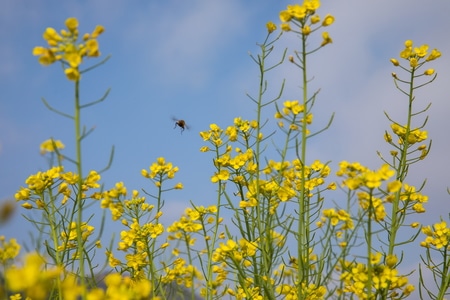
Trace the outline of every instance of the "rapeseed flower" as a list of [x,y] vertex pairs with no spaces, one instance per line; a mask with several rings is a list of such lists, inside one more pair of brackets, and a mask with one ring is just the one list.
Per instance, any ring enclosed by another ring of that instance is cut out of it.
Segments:
[[57,140],[49,139],[41,143],[40,147],[40,151],[41,155],[48,153],[51,153],[57,151],[55,150],[60,150],[65,148],[65,145],[59,140]]
[[[434,60],[441,56],[440,50],[434,49],[429,54],[429,46],[425,44],[418,47],[413,47],[413,41],[407,39],[404,44],[405,48],[400,52],[400,57],[408,61],[411,68],[415,69],[420,67],[426,62]],[[398,61],[392,57],[391,61],[395,67],[399,65]],[[429,71],[425,71],[425,75],[430,75],[434,73],[434,71]]]
[[72,81],[79,81],[81,77],[81,72],[80,67],[85,57],[96,57],[100,56],[99,45],[97,39],[100,34],[104,32],[103,26],[97,25],[91,34],[87,33],[82,36],[82,41],[79,41],[78,20],[75,18],[68,18],[65,23],[67,30],[63,29],[59,33],[54,29],[49,27],[44,31],[43,38],[47,41],[48,47],[37,46],[33,50],[33,55],[39,56],[39,62],[46,66],[52,64],[57,61],[61,62],[64,68],[64,72],[67,78]]

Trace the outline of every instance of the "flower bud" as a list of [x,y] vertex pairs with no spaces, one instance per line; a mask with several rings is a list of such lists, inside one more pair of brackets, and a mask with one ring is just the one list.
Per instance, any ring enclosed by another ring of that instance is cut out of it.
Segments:
[[393,58],[390,59],[390,60],[393,65],[395,66],[399,66],[399,64],[398,60],[397,60]]
[[323,27],[331,25],[334,21],[334,17],[331,15],[326,15],[322,23],[322,26],[325,26]]
[[269,21],[266,25],[267,29],[269,34],[275,31],[276,29],[276,25],[272,22]]
[[391,255],[387,255],[386,260],[386,265],[390,268],[394,268],[397,263],[398,260],[396,256],[392,254]]

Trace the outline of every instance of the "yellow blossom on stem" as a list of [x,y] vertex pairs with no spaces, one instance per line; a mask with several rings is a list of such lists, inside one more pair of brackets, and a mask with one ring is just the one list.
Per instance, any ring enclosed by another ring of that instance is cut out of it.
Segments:
[[390,60],[393,65],[395,66],[399,66],[399,63],[397,59],[391,58]]
[[321,44],[322,47],[328,44],[332,43],[332,41],[331,37],[330,37],[328,32],[323,32],[322,35],[323,40]]
[[219,180],[223,181],[228,180],[230,175],[228,170],[223,170],[225,169],[221,170],[217,173],[216,173],[211,177],[211,181],[214,183],[218,182]]
[[61,30],[61,36],[54,28],[48,28],[44,31],[43,38],[47,41],[49,48],[38,46],[34,48],[32,54],[39,57],[39,62],[44,65],[49,65],[57,61],[61,61],[63,65],[65,74],[68,79],[72,81],[79,81],[81,76],[81,72],[79,69],[84,57],[96,57],[100,56],[99,46],[97,39],[100,34],[104,31],[103,27],[98,25],[91,34],[84,34],[81,42],[77,41],[79,36],[78,29],[78,20],[75,18],[69,18],[64,22],[68,30]]
[[269,34],[275,31],[277,27],[276,26],[273,22],[268,22],[266,25],[267,29]]
[[51,153],[56,151],[56,149],[60,150],[65,148],[65,145],[59,140],[57,140],[49,139],[41,143],[40,147],[40,151],[41,155],[47,153]]
[[322,23],[322,26],[328,26],[332,24],[333,24],[334,20],[334,17],[332,15],[328,14],[329,15],[326,15]]
[[24,266],[20,268],[18,267],[10,268],[5,271],[5,278],[6,284],[10,291],[15,292],[22,292],[27,296],[33,299],[48,299],[49,292],[54,284],[53,280],[61,275],[61,270],[59,267],[53,268],[45,268],[45,261],[38,253],[28,253],[25,258]]
[[282,30],[286,32],[291,31],[291,28],[289,23],[282,23],[280,26]]
[[431,61],[436,59],[440,57],[441,55],[440,51],[436,50],[438,49],[433,49],[430,54],[426,59],[426,61]]

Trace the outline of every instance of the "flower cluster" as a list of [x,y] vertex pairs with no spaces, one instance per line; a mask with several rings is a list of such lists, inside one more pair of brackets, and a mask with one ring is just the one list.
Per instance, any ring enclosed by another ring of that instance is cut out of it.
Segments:
[[[215,147],[220,147],[224,145],[228,144],[228,142],[234,142],[238,141],[239,137],[242,137],[244,145],[248,145],[254,131],[258,126],[258,122],[254,120],[245,120],[240,117],[234,119],[233,125],[227,127],[225,130],[221,128],[216,124],[210,124],[210,129],[207,131],[200,132],[200,135],[204,141],[208,141]],[[212,150],[209,147],[205,146],[200,149],[200,151],[205,152]],[[262,134],[256,138],[261,139],[263,138]]]
[[[428,202],[428,196],[421,194],[419,189],[417,191],[415,187],[406,183],[401,184],[400,186],[398,182],[392,182],[394,188],[399,190],[400,194],[399,198],[403,203],[405,208],[410,208],[417,213],[424,213],[425,211],[423,204]],[[389,203],[393,201],[393,195],[389,195],[386,199]]]
[[[146,276],[145,271],[148,268],[151,260],[150,255],[156,255],[156,253],[149,253],[150,245],[153,245],[157,237],[158,237],[164,233],[164,226],[157,222],[149,222],[141,225],[136,218],[131,225],[126,221],[121,222],[130,229],[121,231],[117,249],[126,253],[124,262],[114,256],[114,255],[109,249],[107,252],[108,261],[111,267],[117,268],[116,267],[121,266],[122,272],[129,272],[134,280],[138,280],[143,278]],[[160,246],[160,250],[166,248],[169,244],[164,244]]]
[[[428,132],[424,130],[422,131],[416,128],[417,129],[412,129],[408,132],[407,128],[404,126],[398,125],[400,124],[393,123],[391,126],[393,133],[397,135],[399,137],[398,144],[403,145],[407,139],[408,145],[412,145],[416,143],[422,142],[428,138],[427,133]],[[386,141],[391,142],[392,138],[388,133],[385,136]]]
[[408,279],[406,276],[398,275],[398,271],[395,267],[397,260],[395,256],[388,256],[385,263],[381,262],[382,255],[380,252],[371,254],[370,261],[370,270],[366,264],[354,262],[345,262],[343,273],[340,275],[345,287],[338,293],[350,293],[355,295],[360,299],[368,299],[367,283],[371,280],[371,295],[387,290],[389,299],[400,299],[401,294],[404,297],[409,295],[415,290],[414,286],[408,284]]
[[[217,207],[215,206],[206,207],[202,206],[198,206],[193,208],[186,208],[184,213],[179,220],[174,221],[167,229],[168,234],[169,232],[168,240],[177,240],[182,242],[189,247],[193,247],[197,240],[193,235],[195,233],[199,233],[202,238],[207,242],[212,238],[208,234],[208,225],[213,226],[217,223],[218,224],[222,223],[223,219],[221,218],[217,219]],[[172,252],[173,256],[179,256],[180,251],[178,248],[174,248]]]
[[40,151],[41,155],[48,153],[52,153],[58,151],[56,150],[61,150],[65,148],[65,145],[59,140],[57,140],[49,139],[40,144]]
[[248,267],[252,265],[250,258],[255,255],[258,245],[256,242],[252,242],[245,239],[240,239],[238,243],[233,240],[227,240],[226,243],[221,242],[218,247],[215,251],[213,255],[213,261],[218,262],[225,261],[229,259],[232,261],[232,265],[243,265],[244,267]]
[[211,178],[211,180],[214,184],[220,180],[224,181],[229,179],[232,173],[231,180],[235,182],[241,182],[243,178],[242,177],[242,172],[248,171],[249,172],[255,172],[256,166],[254,163],[254,159],[253,150],[250,148],[244,152],[239,148],[235,148],[236,156],[233,157],[231,153],[231,146],[229,146],[226,151],[221,157],[214,160],[214,164],[218,170]]
[[[262,140],[263,136],[260,132],[256,138],[254,131],[258,126],[258,122],[243,119],[239,117],[234,119],[234,124],[227,127],[225,131],[215,124],[211,124],[209,131],[199,132],[204,141],[208,141],[216,148],[217,156],[214,160],[214,164],[217,170],[211,177],[211,181],[214,183],[231,179],[234,183],[244,183],[244,174],[249,173],[253,173],[257,170],[257,166],[255,162],[253,149],[251,147],[251,137]],[[233,148],[229,143],[240,142],[245,148],[238,147],[234,148],[235,155],[233,152]],[[203,152],[212,151],[208,146],[204,146],[199,150]],[[222,154],[218,151],[223,145],[225,149]]]
[[[277,125],[281,128],[285,128],[285,122],[289,123],[289,131],[298,131],[304,126],[312,124],[313,114],[309,112],[305,112],[305,107],[302,103],[301,105],[298,100],[288,100],[283,103],[283,108],[280,110],[277,105],[277,111],[274,117],[280,120]],[[309,134],[309,130],[305,128],[307,134]],[[302,117],[298,118],[299,114]],[[303,118],[304,114],[307,117]]]
[[[47,210],[49,205],[46,201],[46,197],[43,196],[47,192],[54,197],[60,195],[64,196],[61,203],[63,206],[70,199],[76,200],[72,198],[72,191],[76,190],[76,185],[79,179],[79,175],[71,172],[64,172],[64,169],[61,165],[50,169],[44,172],[39,172],[29,176],[25,182],[28,187],[22,187],[16,192],[15,197],[17,201],[26,201],[21,205],[27,209],[32,209]],[[83,181],[82,188],[82,192],[85,192],[91,189],[100,187],[99,181],[101,177],[96,171],[92,170]],[[87,196],[83,194],[83,199]]]
[[60,267],[50,268],[45,268],[45,261],[38,253],[29,253],[25,258],[25,262],[23,267],[14,267],[8,268],[5,272],[5,279],[8,290],[14,293],[22,293],[35,299],[48,299],[48,296],[54,284],[54,280],[62,274],[62,270]]
[[5,266],[14,260],[18,255],[20,251],[20,246],[14,238],[10,239],[9,242],[5,240],[5,236],[1,235],[0,238],[0,265],[1,265]]
[[[117,273],[111,273],[106,276],[104,280],[105,285],[105,289],[100,288],[96,288],[88,292],[87,298],[93,300],[116,299],[133,300],[150,299],[159,300],[159,297],[151,297],[152,293],[152,286],[150,281],[146,279],[134,280],[129,277],[125,277]],[[72,288],[65,288],[65,295],[64,299],[76,299],[76,295],[70,295],[71,291],[77,291],[73,287],[77,287],[74,279]],[[71,287],[68,283],[67,287]]]
[[[167,179],[174,179],[175,175],[179,170],[179,168],[175,166],[175,168],[171,162],[166,162],[164,157],[159,157],[156,162],[155,162],[149,167],[149,171],[144,169],[141,170],[141,175],[146,178],[151,179],[158,188],[161,187],[162,183]],[[182,189],[183,187],[182,183],[177,183],[174,187],[174,189]]]
[[[186,208],[184,215],[181,216],[180,220],[175,221],[173,224],[168,227],[167,232],[177,232],[181,231],[189,233],[198,232],[204,229],[204,225],[213,223],[215,220],[215,215],[217,212],[217,206],[204,207],[202,206],[198,206],[194,208]],[[173,239],[178,238],[177,236],[172,236]]]
[[[306,188],[309,196],[313,196],[314,193],[318,193],[317,188],[325,184],[325,178],[330,174],[330,169],[328,165],[324,164],[317,160],[309,166],[303,166],[299,159],[296,159],[291,162],[287,161],[281,162],[269,161],[263,172],[269,179],[256,179],[244,184],[248,189],[245,200],[240,201],[240,208],[256,207],[258,204],[258,195],[262,195],[269,200],[270,205],[269,210],[269,214],[274,214],[280,202],[285,202],[297,197],[303,183]],[[335,189],[334,183],[330,183],[325,189]]]
[[59,33],[53,28],[47,28],[42,37],[47,41],[49,48],[38,46],[33,49],[33,55],[39,56],[39,62],[44,65],[49,65],[60,60],[65,68],[64,72],[69,80],[76,81],[80,80],[80,72],[79,67],[83,61],[83,57],[96,57],[100,56],[99,45],[97,39],[100,34],[104,32],[104,27],[99,25],[96,26],[92,33],[87,33],[82,36],[82,42],[77,41],[79,37],[78,24],[78,20],[75,18],[68,18],[65,23],[67,30],[63,29]]
[[353,190],[363,187],[370,189],[380,188],[382,182],[387,180],[395,174],[395,171],[389,168],[387,164],[382,165],[380,169],[375,171],[371,170],[357,162],[351,163],[343,161],[339,164],[341,169],[337,172],[337,176],[345,176],[346,178],[342,183],[342,185],[347,187],[348,189]]
[[293,284],[288,284],[284,283],[277,286],[276,292],[283,296],[283,299],[289,300],[304,299],[316,300],[320,300],[324,299],[327,291],[325,286],[317,286],[316,284],[312,283],[308,285],[302,282],[301,293],[303,294],[299,295],[298,292],[299,290],[297,285]]
[[427,236],[425,240],[420,243],[421,247],[426,247],[428,248],[433,247],[439,250],[440,249],[444,248],[448,249],[449,245],[450,237],[450,230],[447,226],[446,222],[442,221],[442,222],[437,223],[432,226],[427,226],[422,228],[422,232]]
[[200,280],[203,279],[202,273],[194,266],[190,264],[187,264],[185,260],[179,257],[172,263],[172,268],[166,266],[164,269],[165,274],[161,278],[161,282],[165,284],[175,282],[179,285],[189,288],[193,287],[195,278]]
[[[55,285],[57,280],[63,277],[60,284],[62,299],[78,299],[85,293],[88,299],[96,300],[113,299],[124,299],[129,300],[148,299],[152,291],[150,282],[146,279],[138,280],[132,280],[117,273],[109,273],[103,280],[106,288],[93,288],[88,290],[79,285],[79,279],[75,274],[67,273],[60,267],[51,268],[45,267],[46,263],[45,259],[36,253],[28,253],[25,260],[23,268],[13,267],[6,270],[5,275],[6,285],[9,291],[15,293],[10,299],[38,299],[48,299],[52,289]],[[151,299],[159,299],[157,296]]]
[[[76,248],[77,234],[77,230],[78,226],[76,222],[72,222],[69,227],[69,228],[66,229],[69,231],[62,231],[60,235],[60,240],[61,238],[62,244],[58,247],[58,251],[62,251],[68,249],[72,249]],[[93,233],[95,228],[85,222],[83,222],[80,227],[81,232],[83,241],[87,241],[88,237]]]
[[330,222],[331,226],[336,227],[340,222],[343,223],[340,227],[339,229],[341,230],[354,229],[354,225],[353,220],[350,214],[346,211],[342,209],[336,211],[336,209],[332,208],[330,209],[326,209],[322,211],[323,216],[319,222],[317,223],[318,227],[322,227],[328,220]]
[[[320,7],[320,0],[304,0],[303,4],[288,5],[286,10],[281,11],[279,15],[281,22],[282,20],[281,29],[284,31],[292,31],[307,36],[321,27],[326,27],[334,23],[334,16],[327,14],[322,21],[320,16],[316,14],[316,10]],[[323,32],[322,35],[323,40],[320,47],[322,47],[332,42],[328,32]],[[291,25],[295,26],[299,29],[293,29]]]
[[[420,67],[425,63],[436,59],[441,56],[440,50],[434,49],[429,53],[429,46],[425,44],[418,47],[413,47],[413,41],[407,39],[404,44],[405,48],[400,53],[400,57],[405,60],[409,61],[410,67],[416,69]],[[391,61],[394,66],[399,66],[400,64],[397,59],[392,58]],[[424,72],[425,75],[430,75],[434,74],[434,69],[429,69]]]

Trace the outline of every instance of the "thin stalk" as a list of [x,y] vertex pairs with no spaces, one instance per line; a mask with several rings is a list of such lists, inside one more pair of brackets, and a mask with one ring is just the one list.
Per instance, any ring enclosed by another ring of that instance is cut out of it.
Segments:
[[308,107],[307,109],[308,93],[307,65],[306,61],[307,57],[306,48],[306,35],[301,35],[302,41],[301,62],[302,78],[303,96],[302,94],[304,108],[303,112],[302,127],[300,159],[302,164],[301,175],[300,198],[298,204],[298,247],[297,245],[298,253],[298,260],[299,264],[297,272],[298,272],[298,295],[302,295],[302,283],[307,284],[309,280],[309,272],[310,268],[309,261],[309,242],[310,244],[309,229],[310,220],[309,213],[309,202],[306,196],[305,180],[306,174],[305,169],[306,155],[307,119]]
[[[207,256],[208,254],[207,263],[207,275],[205,279],[206,283],[205,290],[205,299],[209,300],[213,299],[214,293],[213,288],[214,290],[213,282],[214,284],[213,275],[213,254],[218,237],[219,233],[220,220],[221,206],[222,206],[221,201],[222,194],[224,193],[224,189],[221,179],[218,183],[217,200],[216,204],[217,210],[215,216],[215,221],[213,234],[210,245],[206,241],[207,250],[208,248]],[[220,157],[219,148],[220,147],[216,146],[216,159]]]
[[447,256],[448,253],[446,249],[443,252],[442,273],[441,284],[439,290],[439,292],[437,298],[439,300],[443,300],[446,295],[447,295],[447,291],[450,284],[450,278],[449,269],[450,271],[449,259]]
[[[268,264],[267,249],[271,246],[267,244],[267,235],[266,230],[271,227],[268,220],[262,220],[263,216],[265,203],[259,203],[256,206],[256,212],[257,232],[260,237],[264,237],[261,241],[261,259],[259,263],[261,264],[260,272],[264,272],[259,276],[255,276],[255,285],[262,287],[268,284],[261,279],[266,275],[271,275],[266,273],[271,268]],[[261,142],[260,138],[261,128],[261,118],[263,95],[266,88],[265,79],[265,61],[268,51],[266,43],[264,43],[260,46],[261,50],[261,55],[258,56],[258,62],[260,74],[260,78],[257,105],[257,120],[258,124],[256,132],[256,151],[255,155],[258,171],[260,167],[261,149]],[[256,171],[256,193],[258,202],[263,199],[260,195],[260,188],[259,183],[260,177],[260,173]],[[265,294],[267,299],[274,299],[273,290],[270,295]],[[270,292],[271,289],[264,288],[265,292]]]
[[77,206],[77,252],[79,263],[79,269],[80,283],[82,287],[83,293],[83,299],[86,299],[87,294],[85,273],[84,264],[84,244],[82,236],[82,232],[81,228],[83,220],[83,192],[82,188],[83,184],[82,161],[82,154],[81,141],[82,137],[81,126],[81,108],[79,94],[80,83],[77,80],[75,83],[75,109],[74,118],[75,128],[76,150],[76,160],[77,172],[79,176],[77,184],[77,194],[76,198]]
[[366,287],[367,299],[371,299],[372,295],[373,272],[372,263],[372,259],[371,261],[372,255],[372,218],[374,217],[373,198],[373,189],[371,189],[369,195],[368,215],[367,232],[365,235],[366,236],[367,248],[367,274],[368,278],[366,283]]
[[[405,137],[402,146],[401,155],[398,167],[397,168],[397,177],[396,179],[403,183],[406,177],[409,164],[407,163],[407,159],[409,144],[408,140],[410,132],[411,127],[412,111],[412,105],[414,98],[414,85],[415,71],[414,67],[411,71],[411,76],[409,85],[408,104],[408,109],[406,129]],[[394,253],[396,238],[397,233],[401,224],[398,219],[399,204],[400,200],[400,195],[401,191],[398,191],[396,194],[391,213],[391,230],[389,236],[389,245],[388,254],[391,255]]]

